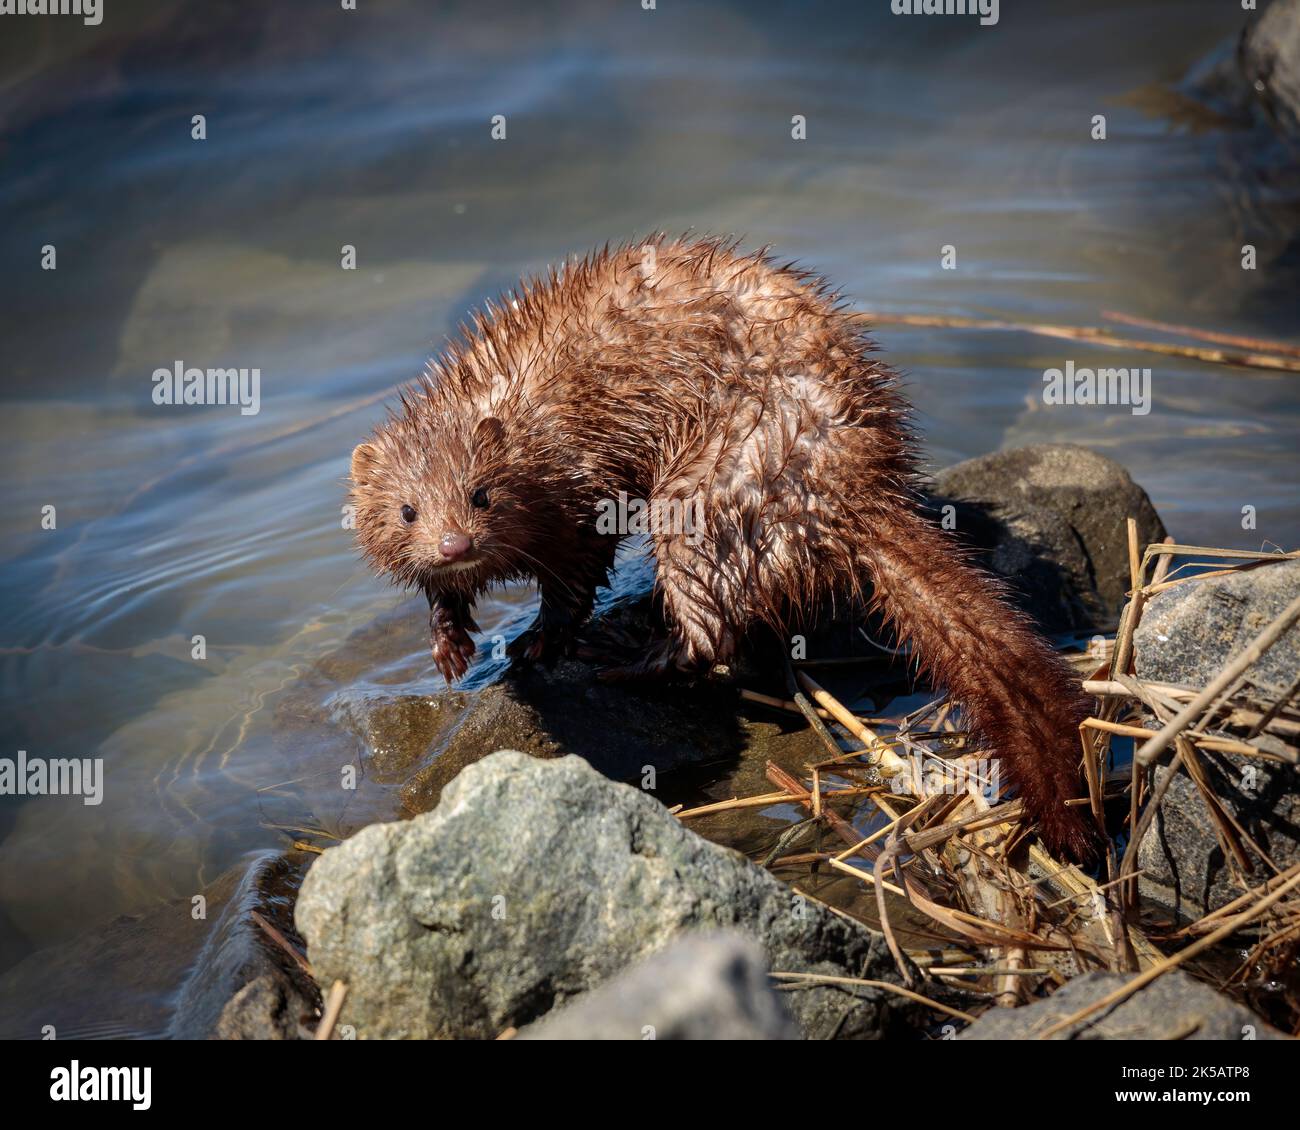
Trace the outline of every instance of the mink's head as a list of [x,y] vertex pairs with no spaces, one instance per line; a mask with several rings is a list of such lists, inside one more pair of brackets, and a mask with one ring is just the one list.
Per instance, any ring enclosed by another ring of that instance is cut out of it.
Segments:
[[359,542],[371,563],[399,584],[435,591],[456,591],[472,597],[494,584],[530,574],[527,533],[538,487],[502,418],[476,411],[470,403],[449,403],[428,388],[403,395],[403,408],[353,451],[351,467],[352,492]]

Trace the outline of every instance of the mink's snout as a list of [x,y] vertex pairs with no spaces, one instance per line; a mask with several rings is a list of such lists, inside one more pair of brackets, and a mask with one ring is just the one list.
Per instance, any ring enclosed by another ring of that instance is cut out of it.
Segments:
[[438,545],[439,554],[445,562],[455,562],[461,560],[469,555],[473,548],[473,543],[470,537],[462,532],[450,531],[443,534]]

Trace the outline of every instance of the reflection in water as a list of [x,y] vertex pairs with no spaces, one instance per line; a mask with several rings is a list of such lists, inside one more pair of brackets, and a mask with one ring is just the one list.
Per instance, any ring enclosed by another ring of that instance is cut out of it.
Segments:
[[[1267,336],[1293,334],[1295,199],[1276,179],[1258,190],[1224,131],[1153,110],[1150,96],[1235,29],[1231,5],[1106,2],[1059,17],[1035,9],[984,30],[942,20],[891,20],[886,6],[723,3],[687,11],[589,3],[564,5],[373,4],[363,18],[279,5],[115,4],[99,29],[23,23],[4,44],[3,235],[5,507],[4,748],[46,757],[103,757],[106,801],[94,810],[56,798],[0,803],[0,967],[120,913],[191,895],[250,849],[284,844],[276,826],[333,819],[314,782],[367,745],[349,721],[348,694],[432,694],[441,686],[424,654],[418,608],[401,662],[320,678],[345,639],[401,600],[361,567],[343,523],[343,483],[351,447],[380,416],[383,389],[412,376],[468,307],[564,254],[658,228],[742,233],[825,270],[854,302],[877,308],[1095,325],[1104,309]],[[1130,466],[1180,540],[1240,547],[1297,542],[1293,379],[1002,334],[889,327],[877,336],[906,376],[936,465],[1012,444],[1065,439],[1100,448]],[[1153,411],[1052,409],[1039,394],[1045,368],[1098,363],[1153,365]],[[261,369],[261,412],[152,404],[151,373],[177,364]],[[285,703],[334,725],[320,745],[291,740]],[[516,618],[530,594],[519,591],[481,609],[489,634]],[[1261,270],[1240,270],[1242,243],[1260,244]],[[57,248],[57,271],[35,269],[44,244]],[[1108,115],[1108,141],[1088,138],[1095,113]],[[1241,530],[1242,506],[1257,508],[1258,530]],[[191,117],[202,113],[208,139],[191,140]],[[494,114],[506,116],[506,140],[489,137]],[[793,115],[807,119],[807,140],[791,139]],[[39,528],[44,506],[56,507],[57,529]],[[956,270],[940,268],[942,247],[955,248]]]

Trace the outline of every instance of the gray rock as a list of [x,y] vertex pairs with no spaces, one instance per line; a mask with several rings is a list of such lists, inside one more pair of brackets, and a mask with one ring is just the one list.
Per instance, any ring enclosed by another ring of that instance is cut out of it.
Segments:
[[1241,31],[1193,65],[1177,90],[1210,113],[1212,124],[1247,130],[1244,140],[1256,143],[1233,153],[1249,164],[1267,168],[1279,163],[1278,173],[1286,174],[1300,139],[1300,0],[1274,0],[1261,14],[1244,13]]
[[[1055,1035],[1053,1039],[1122,1040],[1206,1040],[1287,1039],[1253,1012],[1177,969],[1164,975],[1126,999]],[[1106,972],[1092,972],[1068,982],[1048,998],[1016,1009],[990,1009],[957,1037],[972,1040],[1016,1040],[1037,1038],[1041,1032],[1115,990],[1130,977]]]
[[[1266,627],[1300,591],[1300,560],[1279,562],[1229,576],[1178,586],[1151,599],[1135,633],[1135,670],[1141,679],[1197,687],[1204,686]],[[1200,790],[1183,771],[1172,781],[1153,826],[1139,848],[1142,893],[1181,916],[1198,917],[1234,899],[1270,872],[1256,853],[1246,849],[1255,871],[1243,876],[1220,845]],[[1203,754],[1200,761],[1213,791],[1238,823],[1276,864],[1286,869],[1300,858],[1300,784],[1295,766],[1231,754]],[[1287,692],[1300,670],[1300,631],[1299,627],[1285,634],[1248,673],[1263,704]],[[1157,766],[1156,783],[1162,783],[1169,769]]]
[[1239,54],[1241,71],[1246,86],[1253,94],[1266,117],[1284,133],[1294,138],[1300,138],[1300,0],[1275,0],[1243,36]]
[[554,1040],[736,1040],[797,1039],[800,1035],[780,995],[771,987],[764,950],[752,939],[733,931],[691,934],[670,943],[668,947],[522,1031],[518,1038]]
[[[1228,576],[1177,586],[1158,595],[1148,603],[1134,636],[1136,672],[1141,679],[1199,687],[1204,686],[1267,627],[1300,592],[1300,559],[1288,559]],[[1286,693],[1300,675],[1300,626],[1293,626],[1250,670],[1248,677],[1270,700]]]
[[247,984],[226,1003],[216,1023],[214,1038],[225,1040],[290,1040],[311,1038],[316,1020],[314,1006],[286,977],[267,972]]
[[[1272,873],[1257,853],[1245,847],[1254,872],[1243,875],[1220,846],[1203,795],[1188,775],[1180,770],[1170,785],[1155,820],[1138,850],[1141,894],[1184,918],[1195,918],[1228,903]],[[1213,792],[1236,821],[1279,867],[1285,869],[1300,861],[1300,780],[1295,767],[1233,754],[1201,754],[1201,764]],[[1155,768],[1155,787],[1162,783],[1170,769],[1162,765]]]
[[[342,979],[350,987],[342,1018],[362,1038],[492,1038],[508,1027],[521,1027],[586,992],[690,930],[735,927],[759,941],[774,969],[893,980],[896,976],[882,938],[798,895],[733,851],[714,846],[680,825],[660,804],[637,789],[611,782],[578,756],[546,761],[503,750],[468,767],[444,790],[437,809],[405,823],[374,825],[318,858],[303,884],[295,914],[319,983]],[[877,1037],[906,1022],[913,1009],[902,997],[863,987],[812,985],[787,994],[799,1027],[806,1037]]]
[[981,554],[987,566],[1010,581],[1022,605],[1050,632],[1113,628],[1130,585],[1126,519],[1136,518],[1140,546],[1163,539],[1167,533],[1148,496],[1119,463],[1086,448],[1068,444],[1040,444],[991,454],[960,463],[937,474],[931,501],[934,506],[954,505],[957,534]]

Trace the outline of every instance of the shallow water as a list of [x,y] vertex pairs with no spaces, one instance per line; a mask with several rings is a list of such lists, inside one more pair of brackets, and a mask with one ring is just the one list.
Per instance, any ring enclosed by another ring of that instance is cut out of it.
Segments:
[[[1210,3],[1033,4],[986,29],[960,19],[892,18],[886,4],[565,5],[367,4],[361,14],[291,4],[150,6],[121,0],[97,29],[66,23],[7,24],[0,51],[4,479],[3,756],[103,758],[106,798],[95,808],[68,797],[0,800],[0,968],[120,914],[194,893],[251,848],[284,845],[277,786],[309,771],[278,742],[273,706],[352,632],[401,599],[360,565],[340,518],[350,448],[382,414],[376,394],[414,374],[466,309],[564,254],[661,228],[740,233],[823,270],[859,308],[1097,325],[1103,310],[1296,340],[1296,177],[1251,174],[1251,147],[1168,95],[1170,82],[1238,27],[1234,4]],[[907,378],[934,466],[1014,444],[1063,439],[1095,446],[1127,464],[1180,541],[1247,548],[1300,541],[1296,379],[1014,334],[882,326],[877,339]],[[1043,405],[1042,372],[1067,361],[1152,367],[1153,410]],[[151,373],[176,363],[261,368],[261,411],[153,405]],[[366,671],[367,682],[424,693],[440,683],[416,648],[401,664]],[[531,595],[522,591],[482,609],[487,632],[516,617]],[[1240,246],[1259,245],[1260,269],[1240,270]],[[57,246],[58,271],[37,270],[44,243]],[[208,141],[190,140],[193,113],[208,115]],[[1107,115],[1109,141],[1090,141],[1089,121]],[[507,140],[489,139],[491,115],[507,115]],[[341,245],[356,245],[358,270],[340,270]],[[790,139],[792,115],[807,117],[807,141]],[[942,245],[956,246],[957,270],[940,269]],[[207,659],[190,658],[193,636],[206,637]],[[1242,529],[1242,507],[1257,509],[1257,529]],[[39,526],[47,505],[57,507],[57,529]]]

